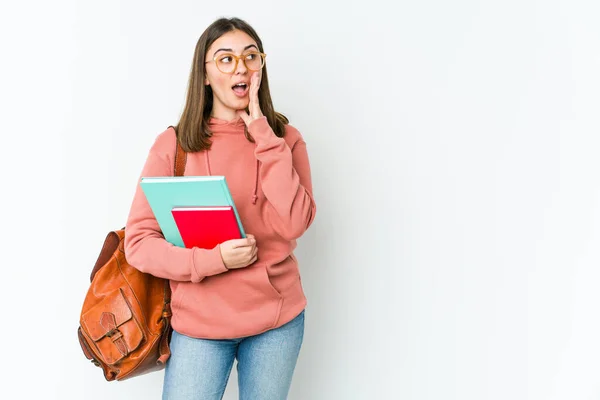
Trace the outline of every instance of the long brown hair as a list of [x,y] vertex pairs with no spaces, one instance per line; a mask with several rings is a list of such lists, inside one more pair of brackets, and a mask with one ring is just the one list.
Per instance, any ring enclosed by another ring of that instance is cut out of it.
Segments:
[[[195,152],[209,149],[211,145],[210,137],[212,136],[209,125],[213,103],[213,96],[212,87],[204,85],[206,52],[215,41],[224,34],[234,30],[240,30],[249,35],[257,44],[260,52],[264,52],[262,42],[253,28],[246,22],[238,18],[221,18],[213,22],[203,33],[198,40],[195,50],[189,80],[185,106],[178,123],[175,127],[179,141],[186,152]],[[270,94],[266,63],[262,70],[262,75],[258,95],[260,108],[277,137],[283,137],[285,132],[285,126],[289,121],[284,115],[275,111]],[[246,129],[245,134],[248,141],[255,142]]]

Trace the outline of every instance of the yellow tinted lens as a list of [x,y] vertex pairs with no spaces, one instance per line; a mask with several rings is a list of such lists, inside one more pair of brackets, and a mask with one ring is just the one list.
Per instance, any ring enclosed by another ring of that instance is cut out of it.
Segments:
[[250,53],[246,53],[244,58],[245,60],[246,65],[248,69],[256,70],[260,69],[263,65],[263,59],[260,53],[256,52],[252,52]]
[[230,54],[222,54],[217,57],[216,62],[218,68],[223,72],[230,72],[234,69],[236,62],[235,58]]

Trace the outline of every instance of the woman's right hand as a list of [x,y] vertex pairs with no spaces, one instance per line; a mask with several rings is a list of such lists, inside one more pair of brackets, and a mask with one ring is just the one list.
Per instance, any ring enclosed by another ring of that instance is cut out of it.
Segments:
[[237,269],[246,267],[253,263],[257,260],[257,250],[255,237],[251,234],[246,234],[247,238],[229,240],[220,244],[220,248],[221,256],[225,265],[229,269]]

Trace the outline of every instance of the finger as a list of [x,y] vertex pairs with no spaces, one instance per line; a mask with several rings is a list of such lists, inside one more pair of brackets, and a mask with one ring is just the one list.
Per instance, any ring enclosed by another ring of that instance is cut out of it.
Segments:
[[255,86],[256,91],[258,92],[259,87],[260,89],[261,78],[261,74],[259,72],[255,72],[254,75],[256,83]]
[[258,95],[260,83],[259,73],[255,72],[252,77],[252,85],[251,106],[250,110],[253,117],[257,118],[260,110]]
[[232,248],[248,247],[253,245],[254,243],[253,244],[254,239],[244,238],[242,239],[232,239],[231,242]]
[[256,95],[258,94],[258,90],[260,85],[260,79],[259,74],[258,72],[254,72],[252,78],[252,84],[253,94]]
[[237,110],[237,115],[242,118],[245,123],[248,124],[250,118],[248,114],[247,114],[245,110]]
[[255,99],[255,74],[252,74],[251,78],[249,94],[249,103],[248,107],[249,113],[252,117],[254,115]]
[[242,257],[246,259],[250,259],[257,253],[254,247],[246,247],[242,249],[239,249],[237,250],[243,252],[239,255]]

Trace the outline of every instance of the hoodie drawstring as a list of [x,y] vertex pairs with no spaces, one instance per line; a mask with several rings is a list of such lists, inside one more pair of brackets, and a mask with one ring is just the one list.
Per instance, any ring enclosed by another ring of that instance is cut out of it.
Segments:
[[209,159],[209,151],[207,150],[205,150],[205,163],[207,172],[209,176],[213,175],[211,173]]
[[[257,193],[259,174],[259,162],[260,161],[256,160],[255,177],[255,182],[253,194],[252,199],[252,204],[255,205],[257,201],[258,195],[257,197]],[[209,158],[209,151],[205,149],[205,164],[208,175],[211,176],[211,172]]]
[[256,204],[257,198],[258,198],[257,193],[258,182],[259,170],[259,162],[260,161],[256,160],[255,179],[254,193],[253,196],[252,204]]

